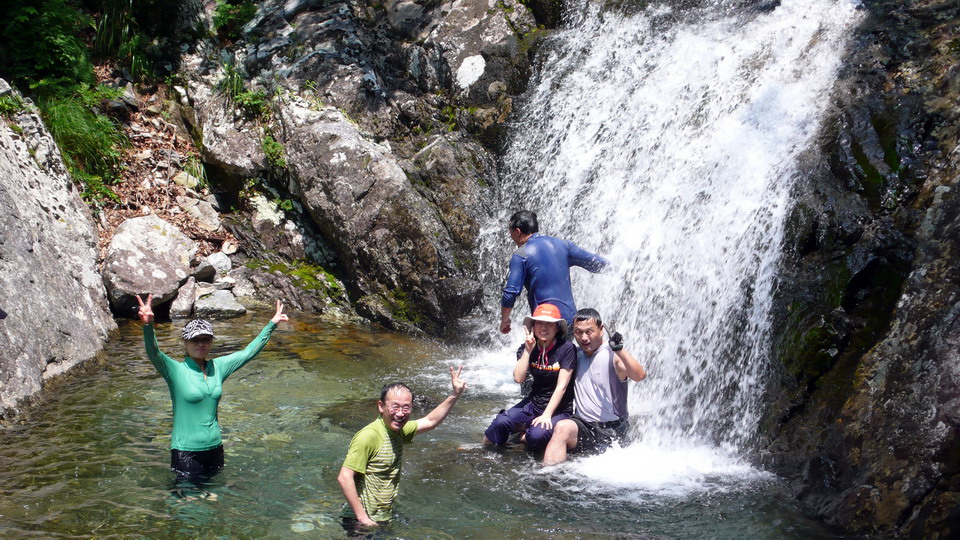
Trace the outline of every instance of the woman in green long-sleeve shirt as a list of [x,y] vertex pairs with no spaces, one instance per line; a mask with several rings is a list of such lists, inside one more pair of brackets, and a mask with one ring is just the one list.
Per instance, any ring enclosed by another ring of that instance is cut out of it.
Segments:
[[186,324],[183,331],[186,354],[184,360],[174,360],[159,350],[153,326],[152,293],[145,302],[138,296],[140,321],[144,323],[143,330],[145,348],[149,359],[167,383],[173,406],[173,429],[171,443],[171,468],[179,477],[210,476],[224,467],[224,455],[217,409],[222,393],[222,383],[228,376],[254,358],[265,346],[278,323],[289,320],[278,300],[275,315],[255,339],[244,349],[222,357],[207,359],[214,338],[212,324],[199,318]]

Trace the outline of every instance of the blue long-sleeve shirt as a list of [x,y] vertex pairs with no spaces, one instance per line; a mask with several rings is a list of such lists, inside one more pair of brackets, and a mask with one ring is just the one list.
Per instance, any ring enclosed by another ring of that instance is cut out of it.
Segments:
[[570,325],[577,310],[572,294],[569,268],[573,266],[578,266],[596,274],[610,263],[604,258],[586,251],[571,242],[536,233],[514,252],[511,258],[508,277],[502,294],[501,307],[513,308],[516,300],[523,288],[527,288],[527,295],[531,312],[542,303],[555,304]]

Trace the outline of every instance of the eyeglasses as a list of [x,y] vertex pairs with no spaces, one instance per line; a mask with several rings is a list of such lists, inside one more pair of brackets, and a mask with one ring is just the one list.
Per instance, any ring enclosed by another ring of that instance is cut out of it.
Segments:
[[392,413],[396,413],[401,411],[404,413],[409,413],[412,411],[412,407],[410,405],[406,405],[400,406],[396,404],[391,404],[386,408]]

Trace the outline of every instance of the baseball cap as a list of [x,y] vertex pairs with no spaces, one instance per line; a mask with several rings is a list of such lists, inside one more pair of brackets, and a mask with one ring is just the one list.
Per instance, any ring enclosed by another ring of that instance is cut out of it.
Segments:
[[206,320],[200,319],[196,319],[187,323],[184,327],[182,333],[183,339],[189,340],[199,336],[207,335],[212,338],[214,337],[212,324]]

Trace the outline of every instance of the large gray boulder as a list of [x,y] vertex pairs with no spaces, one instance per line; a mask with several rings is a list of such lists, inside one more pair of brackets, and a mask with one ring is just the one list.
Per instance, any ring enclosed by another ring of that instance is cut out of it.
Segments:
[[[0,229],[0,307],[10,315],[0,322],[0,416],[14,415],[18,403],[41,390],[44,380],[96,355],[115,324],[110,314],[105,291],[96,269],[97,251],[96,228],[86,207],[69,177],[58,150],[35,110],[31,107],[0,123]],[[12,92],[4,83],[4,95]]]
[[[390,151],[390,146],[369,141],[337,109],[327,108],[318,111],[291,101],[282,113],[291,175],[297,185],[303,204],[330,244],[348,275],[354,276],[363,297],[358,306],[362,314],[392,325],[412,325],[423,328],[440,329],[475,304],[480,294],[480,284],[455,254],[459,244],[471,245],[477,232],[466,230],[463,238],[453,238],[441,210],[414,189],[402,164]],[[475,180],[477,171],[467,179],[451,179],[463,193],[463,208],[469,208],[470,200],[479,200],[480,183]]]
[[191,275],[191,262],[196,255],[198,248],[195,242],[187,237],[175,227],[154,215],[125,220],[116,230],[107,251],[103,267],[103,279],[113,309],[120,315],[133,317],[138,304],[135,295],[153,293],[155,306],[161,306],[175,297],[180,286],[184,284]]

